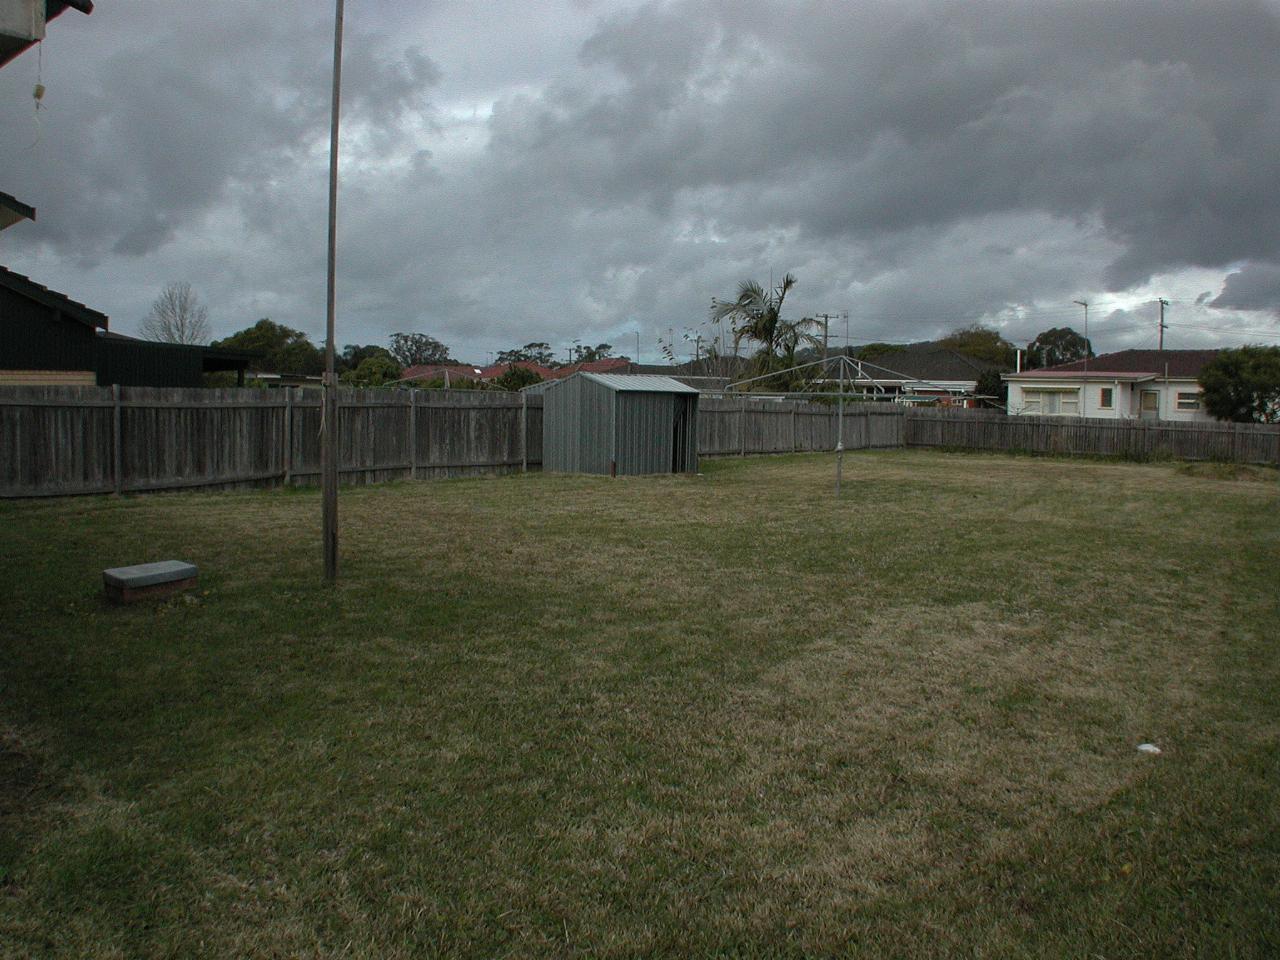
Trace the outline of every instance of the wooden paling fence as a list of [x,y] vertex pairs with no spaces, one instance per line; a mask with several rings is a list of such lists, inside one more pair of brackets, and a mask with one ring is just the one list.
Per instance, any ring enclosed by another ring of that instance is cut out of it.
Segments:
[[[829,451],[836,447],[839,417],[836,405],[800,401],[751,398],[703,398],[699,400],[698,419],[699,454],[703,456],[760,454],[765,453]],[[903,406],[887,403],[847,403],[843,412],[844,449],[894,448],[903,446],[903,423],[907,411]]]
[[1226,422],[1185,422],[1032,416],[1007,416],[999,412],[935,409],[912,409],[906,420],[904,446],[1051,454],[1108,456],[1139,460],[1158,459],[1208,460],[1280,466],[1280,426],[1267,424],[1238,424]]
[[[321,392],[300,390],[55,387],[16,387],[0,389],[0,496],[36,496],[318,482],[320,466]],[[364,483],[406,478],[431,478],[514,471],[541,464],[542,398],[508,393],[468,391],[401,391],[340,389],[339,470],[343,483]]]
[[[319,478],[321,413],[320,392],[311,390],[113,388],[63,387],[0,387],[0,497],[16,497],[313,483]],[[512,472],[541,466],[543,409],[541,396],[487,391],[339,390],[340,479],[346,484]],[[847,403],[843,415],[844,449],[919,447],[1153,458],[1206,459],[1280,465],[1280,426],[1004,416],[1001,412],[912,408],[886,403]],[[839,419],[837,405],[765,399],[702,397],[698,406],[699,455],[716,456],[834,450]]]

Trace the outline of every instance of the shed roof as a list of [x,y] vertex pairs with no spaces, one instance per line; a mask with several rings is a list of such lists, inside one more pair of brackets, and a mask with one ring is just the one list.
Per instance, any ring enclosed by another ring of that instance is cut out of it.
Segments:
[[653,375],[632,375],[581,372],[575,375],[600,384],[612,390],[634,392],[692,394],[699,394],[698,390],[669,377]]

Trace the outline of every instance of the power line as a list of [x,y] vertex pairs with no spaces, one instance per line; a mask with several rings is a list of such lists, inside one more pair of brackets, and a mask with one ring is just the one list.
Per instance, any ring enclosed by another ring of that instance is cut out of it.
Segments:
[[1225,327],[1214,327],[1191,323],[1179,323],[1169,322],[1168,326],[1207,332],[1263,336],[1280,337],[1280,329],[1262,330],[1251,328]]

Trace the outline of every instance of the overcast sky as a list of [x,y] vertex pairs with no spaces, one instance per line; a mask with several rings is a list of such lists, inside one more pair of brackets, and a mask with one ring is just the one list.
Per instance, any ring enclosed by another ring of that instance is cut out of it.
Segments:
[[[1098,351],[1156,346],[1156,297],[1168,298],[1166,347],[1280,343],[1280,1],[1186,2],[1179,0],[795,3],[767,0],[631,3],[609,0],[403,2],[347,0],[339,216],[338,343],[385,343],[391,332],[429,332],[470,362],[530,341],[601,343],[655,362],[658,336],[707,333],[711,297],[730,297],[741,280],[797,275],[789,316],[848,312],[851,340],[919,341],[979,320],[1023,343],[1048,326],[1083,326],[1078,300],[1090,301],[1090,334]],[[49,26],[47,42],[0,69],[0,189],[38,208],[38,219],[0,233],[0,263],[108,314],[114,331],[132,333],[167,280],[190,281],[220,338],[267,316],[323,340],[332,4],[310,0],[99,0],[91,17],[69,10]],[[38,74],[48,91],[37,115],[31,93]]]

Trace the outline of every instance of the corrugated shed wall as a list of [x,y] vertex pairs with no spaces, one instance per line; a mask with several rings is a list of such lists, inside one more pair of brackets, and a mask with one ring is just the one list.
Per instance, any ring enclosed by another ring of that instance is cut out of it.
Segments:
[[548,389],[544,394],[543,447],[543,469],[551,471],[582,473],[609,473],[612,448],[612,423],[613,391],[582,377],[573,376]]
[[544,448],[543,468],[551,471],[608,474],[614,459],[619,476],[692,471],[697,470],[697,395],[615,390],[601,383],[576,375],[545,391]]
[[635,475],[670,472],[672,461],[672,425],[674,421],[675,394],[627,392],[617,395],[618,416],[617,433],[617,473],[625,475]]

